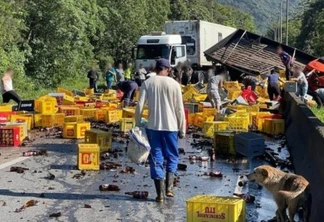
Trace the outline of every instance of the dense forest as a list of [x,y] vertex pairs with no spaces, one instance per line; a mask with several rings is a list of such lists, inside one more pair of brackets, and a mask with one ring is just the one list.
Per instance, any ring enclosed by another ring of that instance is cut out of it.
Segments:
[[16,72],[15,85],[20,89],[38,90],[45,87],[53,87],[86,76],[87,69],[93,65],[99,65],[102,69],[108,61],[127,61],[131,59],[131,51],[140,36],[158,30],[162,30],[164,22],[171,19],[202,19],[236,27],[254,30],[254,24],[251,16],[230,7],[215,3],[211,8],[211,0],[195,0],[185,1],[177,0],[173,1],[165,0],[154,1],[148,0],[124,0],[120,1],[110,0],[58,0],[54,1],[32,0],[1,0],[0,5],[0,71],[2,72],[10,65]]
[[[15,85],[19,92],[31,91],[36,93],[44,89],[49,89],[67,83],[73,84],[81,79],[86,80],[86,73],[90,66],[95,65],[103,69],[107,62],[118,61],[125,62],[131,60],[131,51],[140,36],[163,28],[164,21],[170,20],[193,19],[200,19],[257,32],[254,20],[259,24],[260,20],[253,12],[254,18],[248,13],[247,7],[252,8],[261,5],[268,8],[272,7],[263,3],[269,1],[259,1],[253,5],[247,5],[250,0],[234,1],[228,0],[227,3],[234,2],[240,3],[239,7],[232,7],[210,0],[123,0],[119,1],[111,0],[58,0],[54,1],[34,0],[1,0],[0,5],[0,72],[11,66],[16,72]],[[323,53],[322,40],[324,33],[322,18],[324,4],[322,0],[317,0],[298,12],[298,18],[290,20],[292,36],[291,42],[300,48],[318,56]]]
[[[252,15],[256,24],[257,29],[258,33],[262,33],[263,34],[267,31],[269,26],[273,24],[274,21],[279,22],[281,6],[281,1],[283,4],[283,13],[285,16],[286,4],[286,0],[214,0],[217,2],[237,8]],[[289,0],[290,12],[292,13],[297,10],[297,6],[304,0]]]

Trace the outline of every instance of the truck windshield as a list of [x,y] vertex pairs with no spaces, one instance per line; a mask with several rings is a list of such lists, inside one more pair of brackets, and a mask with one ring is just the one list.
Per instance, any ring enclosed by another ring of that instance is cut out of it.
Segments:
[[138,45],[137,52],[137,59],[157,59],[162,58],[169,59],[170,50],[169,46],[165,45]]

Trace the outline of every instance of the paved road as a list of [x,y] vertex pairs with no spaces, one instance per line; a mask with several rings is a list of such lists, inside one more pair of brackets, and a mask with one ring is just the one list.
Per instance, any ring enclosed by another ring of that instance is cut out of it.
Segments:
[[[0,165],[0,208],[1,222],[26,221],[78,221],[82,222],[119,221],[126,222],[149,221],[186,221],[186,199],[199,194],[209,194],[223,196],[232,196],[237,186],[237,180],[240,175],[248,173],[256,166],[265,163],[261,160],[250,161],[240,160],[235,163],[226,160],[218,159],[214,162],[190,164],[187,158],[189,154],[181,155],[181,162],[188,164],[188,171],[179,171],[180,181],[175,191],[178,198],[168,200],[163,204],[154,203],[155,193],[152,181],[149,177],[149,172],[148,168],[131,164],[122,156],[113,160],[136,168],[136,174],[121,174],[117,171],[87,172],[85,177],[78,179],[71,178],[80,171],[75,170],[76,162],[76,141],[55,138],[51,139],[39,138],[29,147],[5,149],[1,148]],[[242,190],[256,195],[256,204],[248,204],[247,221],[251,222],[272,219],[276,207],[269,194],[264,189],[260,190],[255,184],[250,184]],[[151,198],[147,201],[138,201],[126,196],[123,192],[136,190],[149,192]],[[49,156],[42,156],[26,158],[22,157],[22,152],[31,149],[45,149],[49,151]],[[102,193],[98,189],[99,185],[105,183],[119,184],[121,192]],[[38,201],[37,206],[30,207],[19,213],[14,211],[32,198]],[[214,179],[201,175],[207,171],[220,171],[226,176],[222,179],[214,178]],[[10,166],[20,166],[30,168],[22,174],[9,172]],[[191,152],[196,152],[190,145],[190,139],[180,141],[180,146]],[[62,216],[56,219],[49,218],[49,214],[61,212]],[[45,179],[49,172],[55,175],[55,180]],[[125,144],[115,144],[114,147],[124,148]],[[85,203],[91,205],[90,209],[84,208]],[[234,172],[232,168],[239,168],[240,172]],[[275,148],[278,144],[269,142]],[[44,197],[39,196],[44,193]]]

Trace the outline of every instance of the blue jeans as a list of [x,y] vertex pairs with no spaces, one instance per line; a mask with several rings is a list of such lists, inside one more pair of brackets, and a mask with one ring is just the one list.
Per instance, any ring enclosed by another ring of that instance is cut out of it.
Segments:
[[114,81],[108,81],[106,82],[107,84],[107,89],[110,90],[112,86],[113,82]]
[[306,85],[307,86],[303,86],[297,85],[297,90],[296,94],[299,98],[300,96],[303,101],[306,95],[308,90],[308,86]]
[[147,134],[149,143],[151,147],[150,156],[149,155],[150,168],[151,178],[155,180],[163,180],[165,177],[164,168],[163,164],[166,159],[166,172],[170,172],[175,174],[177,171],[177,167],[179,159],[178,144],[178,132],[162,131],[153,130],[147,129]]

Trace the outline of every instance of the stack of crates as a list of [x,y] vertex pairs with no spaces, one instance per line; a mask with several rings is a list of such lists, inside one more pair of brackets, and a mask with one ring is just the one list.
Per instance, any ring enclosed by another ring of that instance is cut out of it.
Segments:
[[187,200],[186,203],[187,218],[187,222],[208,222],[215,221],[230,222],[246,222],[246,212],[245,201],[240,198],[226,197],[222,197],[202,195],[198,195]]
[[98,144],[78,144],[78,169],[81,170],[99,170],[100,168],[100,150]]
[[126,133],[130,130],[135,127],[135,119],[133,118],[122,118],[120,121],[120,131],[124,133]]
[[57,111],[57,102],[56,98],[48,96],[44,96],[37,99],[35,101],[35,108],[34,106],[35,111],[41,114],[55,114]]
[[8,104],[1,104],[0,107],[0,112],[11,112],[12,110],[12,105]]
[[77,115],[73,116],[65,116],[64,118],[64,122],[67,123],[75,122],[78,123],[84,122],[84,117],[81,115]]
[[98,144],[99,148],[100,148],[100,152],[107,151],[112,148],[112,136],[111,132],[107,132],[100,130],[94,129],[90,129],[92,130],[87,130],[85,133],[85,143],[88,144]]
[[215,116],[204,116],[204,114],[202,113],[196,113],[194,119],[193,125],[200,128],[203,128],[204,123],[206,122],[210,122],[214,121]]
[[48,127],[63,127],[65,121],[65,117],[64,113],[58,113],[54,114],[42,115],[41,120],[41,127],[45,128]]
[[107,110],[105,122],[110,123],[114,123],[118,122],[122,119],[123,115],[123,110],[109,110],[108,112]]
[[229,129],[230,129],[237,132],[245,132],[249,130],[250,117],[248,113],[239,113],[241,112],[237,113],[232,116],[227,117],[226,116],[225,121],[229,122]]
[[19,127],[20,137],[20,141],[23,141],[28,135],[28,130],[27,123],[25,122],[6,122],[8,123],[4,123],[0,124],[0,126],[4,126],[8,128],[13,127]]
[[11,115],[10,121],[13,122],[26,122],[27,124],[27,129],[30,130],[34,127],[33,114],[22,114],[18,115]]
[[283,119],[264,119],[263,125],[263,129],[262,132],[272,135],[275,135],[284,134],[285,130],[285,123]]
[[95,117],[95,116],[97,109],[93,108],[84,108],[80,109],[80,115],[81,115],[86,119],[94,119]]
[[189,85],[185,87],[184,90],[183,99],[184,101],[188,101],[192,99],[193,98],[195,97],[193,96],[199,95],[199,93],[196,88],[191,85]]
[[80,115],[80,109],[79,107],[69,106],[62,106],[59,108],[59,112],[62,113],[64,113],[66,117],[67,116],[73,116]]
[[214,144],[215,152],[216,154],[225,155],[236,155],[235,148],[234,138],[235,132],[233,131],[219,131],[214,133]]
[[20,135],[20,129],[19,127],[15,127],[8,126],[0,128],[0,147],[15,147],[19,146],[21,142]]
[[212,122],[205,122],[202,129],[204,136],[211,138],[214,138],[214,132],[227,130],[229,126],[229,122],[221,121],[214,121]]
[[63,138],[68,139],[82,139],[85,137],[85,133],[88,129],[89,131],[91,127],[89,122],[85,122],[81,123],[72,122],[70,123],[64,123],[63,128]]

